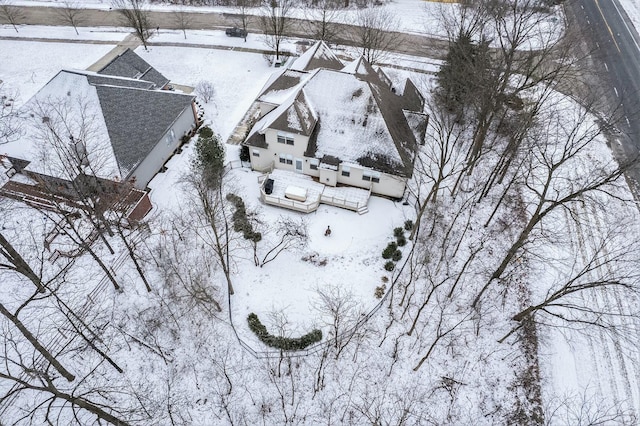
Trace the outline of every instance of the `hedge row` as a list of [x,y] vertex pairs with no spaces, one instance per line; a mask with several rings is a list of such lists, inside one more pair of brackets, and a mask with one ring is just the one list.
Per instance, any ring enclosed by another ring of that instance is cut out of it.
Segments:
[[247,217],[245,204],[240,196],[230,193],[226,197],[235,207],[236,209],[232,217],[234,224],[234,230],[237,232],[242,232],[245,239],[257,242],[261,241],[262,237],[261,232],[255,232]]
[[314,343],[316,343],[322,340],[322,334],[321,330],[316,329],[298,338],[289,338],[271,335],[266,328],[260,321],[257,315],[253,313],[250,313],[247,318],[249,327],[257,336],[262,342],[271,347],[283,350],[301,350]]

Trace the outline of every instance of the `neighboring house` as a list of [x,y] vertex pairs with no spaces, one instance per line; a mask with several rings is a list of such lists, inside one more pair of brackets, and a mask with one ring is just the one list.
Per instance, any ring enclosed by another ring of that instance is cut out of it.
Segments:
[[[149,182],[180,145],[183,136],[194,132],[198,125],[196,108],[193,96],[160,89],[168,85],[168,80],[128,49],[98,73],[68,70],[60,71],[21,108],[20,112],[25,119],[24,133],[19,140],[0,146],[0,154],[14,165],[10,171],[13,187],[29,185],[36,187],[54,182],[61,195],[72,198],[81,181],[83,185],[90,181],[104,188],[109,184],[126,182],[139,190],[144,190]],[[108,72],[125,75],[107,75]]]
[[428,115],[423,114],[424,98],[408,78],[403,87],[394,88],[390,79],[379,69],[374,69],[363,57],[345,66],[324,42],[318,42],[293,63],[291,68],[283,70],[268,81],[256,101],[259,106],[260,116],[249,132],[244,144],[248,146],[252,168],[261,171],[269,171],[274,168],[293,171],[314,177],[320,183],[331,186],[345,185],[367,189],[373,193],[398,199],[403,197],[407,181],[412,176],[414,158],[419,145],[424,143]]

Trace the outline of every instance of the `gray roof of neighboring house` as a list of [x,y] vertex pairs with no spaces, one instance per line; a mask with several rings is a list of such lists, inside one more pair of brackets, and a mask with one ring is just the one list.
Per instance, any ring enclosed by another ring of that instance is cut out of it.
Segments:
[[157,88],[163,88],[169,83],[168,79],[156,70],[139,56],[130,49],[127,49],[115,58],[99,71],[98,74],[118,76],[153,82]]
[[114,86],[98,85],[96,88],[110,140],[119,168],[127,173],[134,169],[151,151],[169,129],[185,108],[190,108],[194,97],[190,95],[179,94],[170,91],[146,90]]

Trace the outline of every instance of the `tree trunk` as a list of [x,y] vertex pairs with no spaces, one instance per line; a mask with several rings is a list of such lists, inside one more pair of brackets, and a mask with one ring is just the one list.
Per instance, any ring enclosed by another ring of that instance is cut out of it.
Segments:
[[4,305],[0,303],[0,313],[3,315],[13,323],[23,335],[44,358],[64,377],[71,383],[76,377],[65,369],[50,352],[41,345],[37,339],[24,325],[19,319],[6,309]]
[[41,278],[35,273],[24,259],[14,248],[9,241],[5,239],[5,238],[0,231],[0,246],[2,249],[0,253],[6,257],[13,267],[15,271],[21,274],[30,280],[38,289],[41,293],[45,292],[45,288],[42,283]]

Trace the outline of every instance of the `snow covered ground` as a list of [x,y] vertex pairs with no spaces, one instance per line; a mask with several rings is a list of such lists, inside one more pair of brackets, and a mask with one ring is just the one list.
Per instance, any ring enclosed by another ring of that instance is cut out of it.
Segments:
[[[258,347],[259,343],[245,325],[248,312],[257,312],[265,323],[269,323],[269,313],[285,310],[294,334],[307,332],[311,327],[320,327],[326,319],[314,312],[318,288],[338,286],[351,293],[361,304],[361,310],[366,312],[378,302],[373,293],[383,276],[392,276],[382,269],[381,251],[392,238],[392,230],[412,215],[407,206],[373,196],[369,203],[369,213],[363,216],[335,207],[323,206],[313,214],[305,215],[261,204],[258,199],[258,175],[246,169],[235,169],[230,172],[235,189],[249,207],[257,209],[265,223],[275,223],[281,215],[304,219],[308,222],[309,244],[305,249],[285,254],[261,268],[255,267],[249,254],[234,265],[234,283],[236,287],[232,315],[242,338]],[[602,399],[617,404],[628,410],[639,411],[638,356],[620,357],[618,344],[598,332],[590,336],[556,328],[541,338],[540,346],[546,402],[551,406],[573,401],[574,409],[588,410]],[[273,70],[260,54],[203,48],[154,46],[148,52],[138,49],[140,55],[174,82],[194,86],[203,79],[214,82],[216,89],[214,100],[205,106],[207,120],[224,139],[229,135]],[[81,39],[114,41],[113,45],[70,43],[47,43],[1,40],[0,44],[5,58],[0,64],[0,78],[11,88],[19,91],[18,101],[24,102],[61,68],[86,68],[111,49],[126,34],[97,29],[86,34],[81,30]],[[191,151],[190,146],[168,163],[166,172],[160,174],[150,183],[152,200],[158,211],[180,211],[185,202],[180,189],[183,173],[188,167]],[[256,48],[265,47],[260,40],[250,40],[246,46],[241,40],[227,38],[219,32],[188,32],[187,43],[210,44],[234,44]],[[56,29],[34,28],[31,37],[76,38],[69,28]],[[407,5],[408,27],[417,28],[417,14],[424,2],[396,1],[398,7]],[[620,0],[638,25],[640,8],[633,0]],[[426,76],[407,71],[389,70],[390,75],[409,76],[428,85]],[[183,34],[166,31],[154,40],[180,42]],[[415,58],[404,58],[415,67],[434,72],[434,65]],[[227,147],[229,160],[237,159],[237,147]],[[330,238],[323,235],[327,224],[334,230]],[[97,0],[94,6],[107,7],[107,2]],[[624,310],[622,301],[610,300],[604,304],[618,303]],[[476,370],[468,374],[475,377],[479,374]]]

